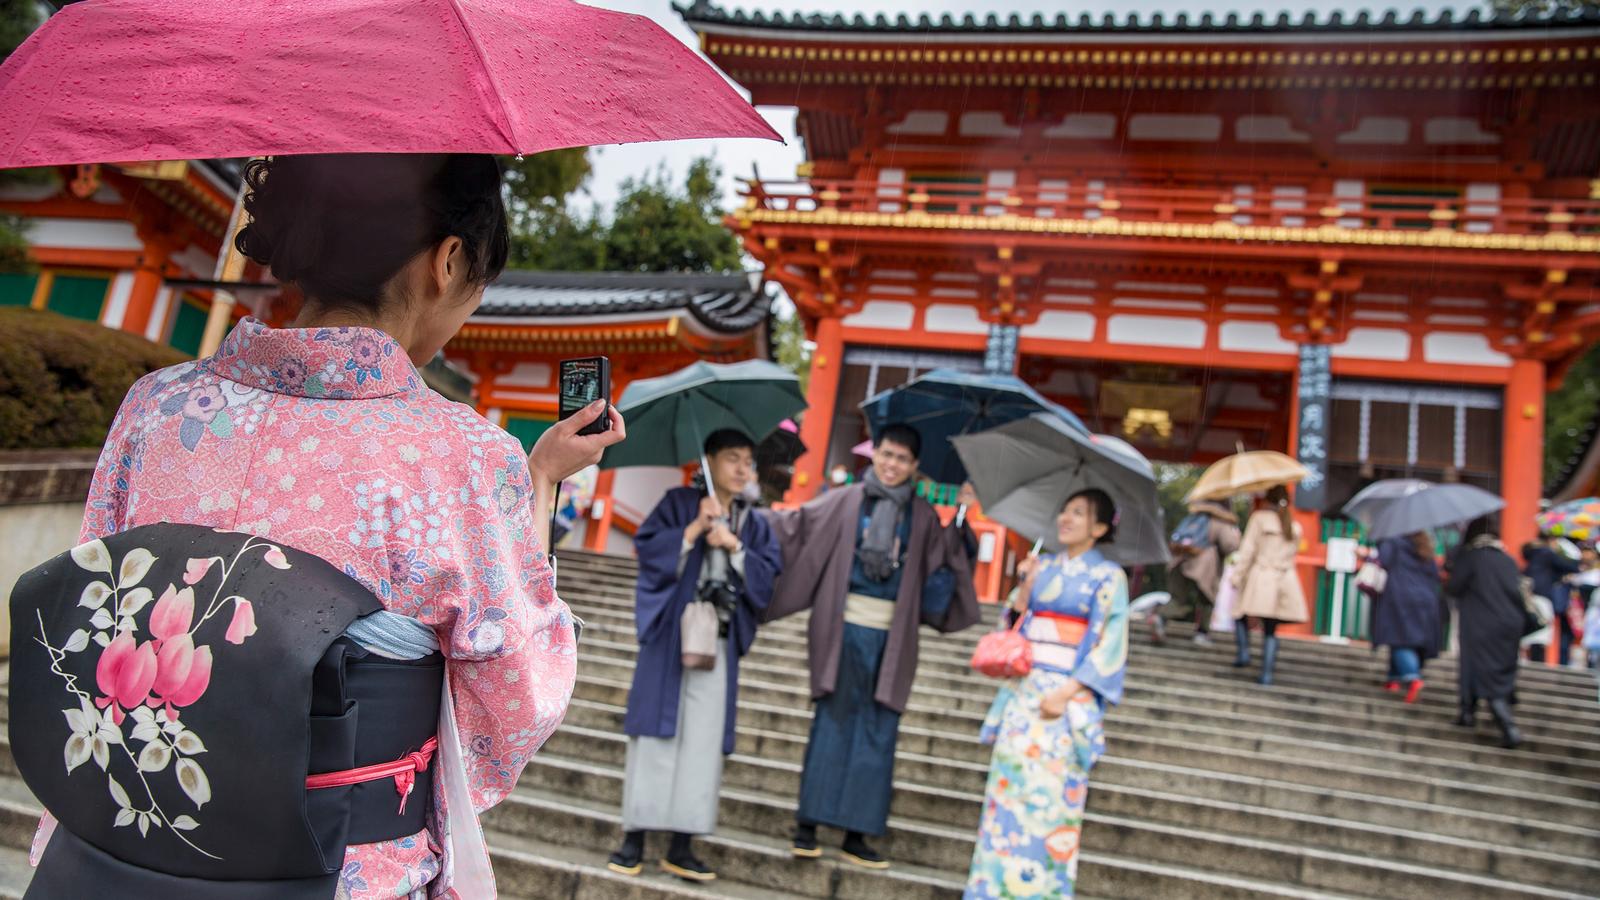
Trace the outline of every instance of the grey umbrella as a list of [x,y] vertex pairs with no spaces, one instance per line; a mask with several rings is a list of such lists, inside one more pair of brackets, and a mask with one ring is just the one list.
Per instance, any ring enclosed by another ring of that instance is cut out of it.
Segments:
[[1376,514],[1370,532],[1371,540],[1377,541],[1466,522],[1502,509],[1506,503],[1501,497],[1478,487],[1462,484],[1430,484],[1391,501]]
[[1346,503],[1342,509],[1343,514],[1357,521],[1366,528],[1371,529],[1376,515],[1397,499],[1433,487],[1433,483],[1417,479],[1385,479],[1374,482],[1359,492]]
[[1101,547],[1107,557],[1126,566],[1170,562],[1165,524],[1157,496],[1153,468],[1135,449],[1112,437],[1085,434],[1049,413],[1038,413],[980,433],[951,437],[988,517],[1028,537],[1038,539],[1052,550],[1060,551],[1055,520],[1068,496],[1081,489],[1095,487],[1106,491],[1116,504],[1119,518],[1114,541]]

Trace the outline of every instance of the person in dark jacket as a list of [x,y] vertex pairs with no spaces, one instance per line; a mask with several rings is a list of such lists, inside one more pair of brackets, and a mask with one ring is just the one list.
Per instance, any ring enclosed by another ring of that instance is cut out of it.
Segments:
[[1473,727],[1478,701],[1486,701],[1502,734],[1504,747],[1513,748],[1522,742],[1511,713],[1518,667],[1518,652],[1525,616],[1525,610],[1518,568],[1494,533],[1490,519],[1482,518],[1469,525],[1463,542],[1449,560],[1445,593],[1455,604],[1459,618],[1459,686],[1460,713],[1456,724]]
[[[1558,663],[1563,666],[1568,665],[1574,633],[1567,617],[1572,595],[1572,586],[1566,579],[1581,572],[1581,564],[1562,553],[1556,546],[1556,536],[1544,533],[1538,541],[1524,548],[1525,574],[1533,583],[1533,594],[1549,599],[1554,614],[1553,629],[1558,636]],[[1546,659],[1546,645],[1536,644],[1528,647],[1528,659],[1541,662]]]
[[[669,491],[639,529],[634,541],[640,567],[636,591],[636,627],[639,651],[623,725],[628,738],[622,810],[624,840],[607,865],[613,871],[630,876],[641,873],[646,831],[668,832],[673,836],[660,868],[685,880],[704,882],[717,876],[692,850],[692,837],[715,831],[723,758],[734,750],[739,660],[748,652],[782,566],[780,548],[764,517],[743,500],[745,489],[754,482],[753,440],[739,431],[718,430],[703,445],[712,484],[704,490],[689,486]],[[715,661],[709,670],[684,666],[681,625],[686,609],[694,603],[711,603],[718,623]]]
[[1385,588],[1373,604],[1370,629],[1372,644],[1390,647],[1390,663],[1386,689],[1390,691],[1406,690],[1405,702],[1414,703],[1423,688],[1422,667],[1426,661],[1438,655],[1442,632],[1440,576],[1434,555],[1433,539],[1421,532],[1402,538],[1391,538],[1380,542],[1378,561],[1388,575]]

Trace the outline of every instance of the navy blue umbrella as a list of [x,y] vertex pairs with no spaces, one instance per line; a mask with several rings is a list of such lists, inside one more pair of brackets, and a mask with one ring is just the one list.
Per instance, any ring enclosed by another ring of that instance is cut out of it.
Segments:
[[923,440],[919,469],[925,476],[944,484],[960,484],[966,480],[966,470],[950,442],[953,437],[987,430],[1039,413],[1050,414],[1085,436],[1090,432],[1073,413],[1047,399],[1014,375],[968,373],[951,369],[935,369],[902,386],[881,392],[860,404],[874,439],[890,423],[904,423],[916,429]]

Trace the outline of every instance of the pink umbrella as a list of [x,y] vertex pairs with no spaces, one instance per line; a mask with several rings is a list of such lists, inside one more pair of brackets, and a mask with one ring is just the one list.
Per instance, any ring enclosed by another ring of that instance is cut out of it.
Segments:
[[852,448],[852,454],[867,458],[872,458],[874,447],[870,439],[860,443]]
[[597,9],[566,0],[87,0],[63,7],[0,67],[0,168],[93,162],[256,156],[295,153],[416,152],[531,153],[572,146],[712,137],[780,138],[713,68],[647,18]]

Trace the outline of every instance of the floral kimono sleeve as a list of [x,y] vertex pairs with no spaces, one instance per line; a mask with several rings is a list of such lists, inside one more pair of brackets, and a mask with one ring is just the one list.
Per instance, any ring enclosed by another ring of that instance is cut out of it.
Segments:
[[1126,575],[1120,568],[1112,567],[1110,572],[1100,579],[1094,594],[1088,633],[1082,645],[1085,649],[1073,674],[1079,683],[1093,691],[1103,703],[1118,704],[1123,697],[1123,679],[1128,650],[1128,612],[1129,602]]
[[509,437],[510,446],[488,451],[475,490],[478,502],[468,506],[456,538],[457,582],[452,610],[441,609],[442,619],[434,623],[449,669],[454,707],[473,804],[479,812],[493,806],[511,791],[523,767],[563,720],[575,683],[576,647],[571,612],[555,593],[553,572],[534,532],[531,485],[526,459]]

